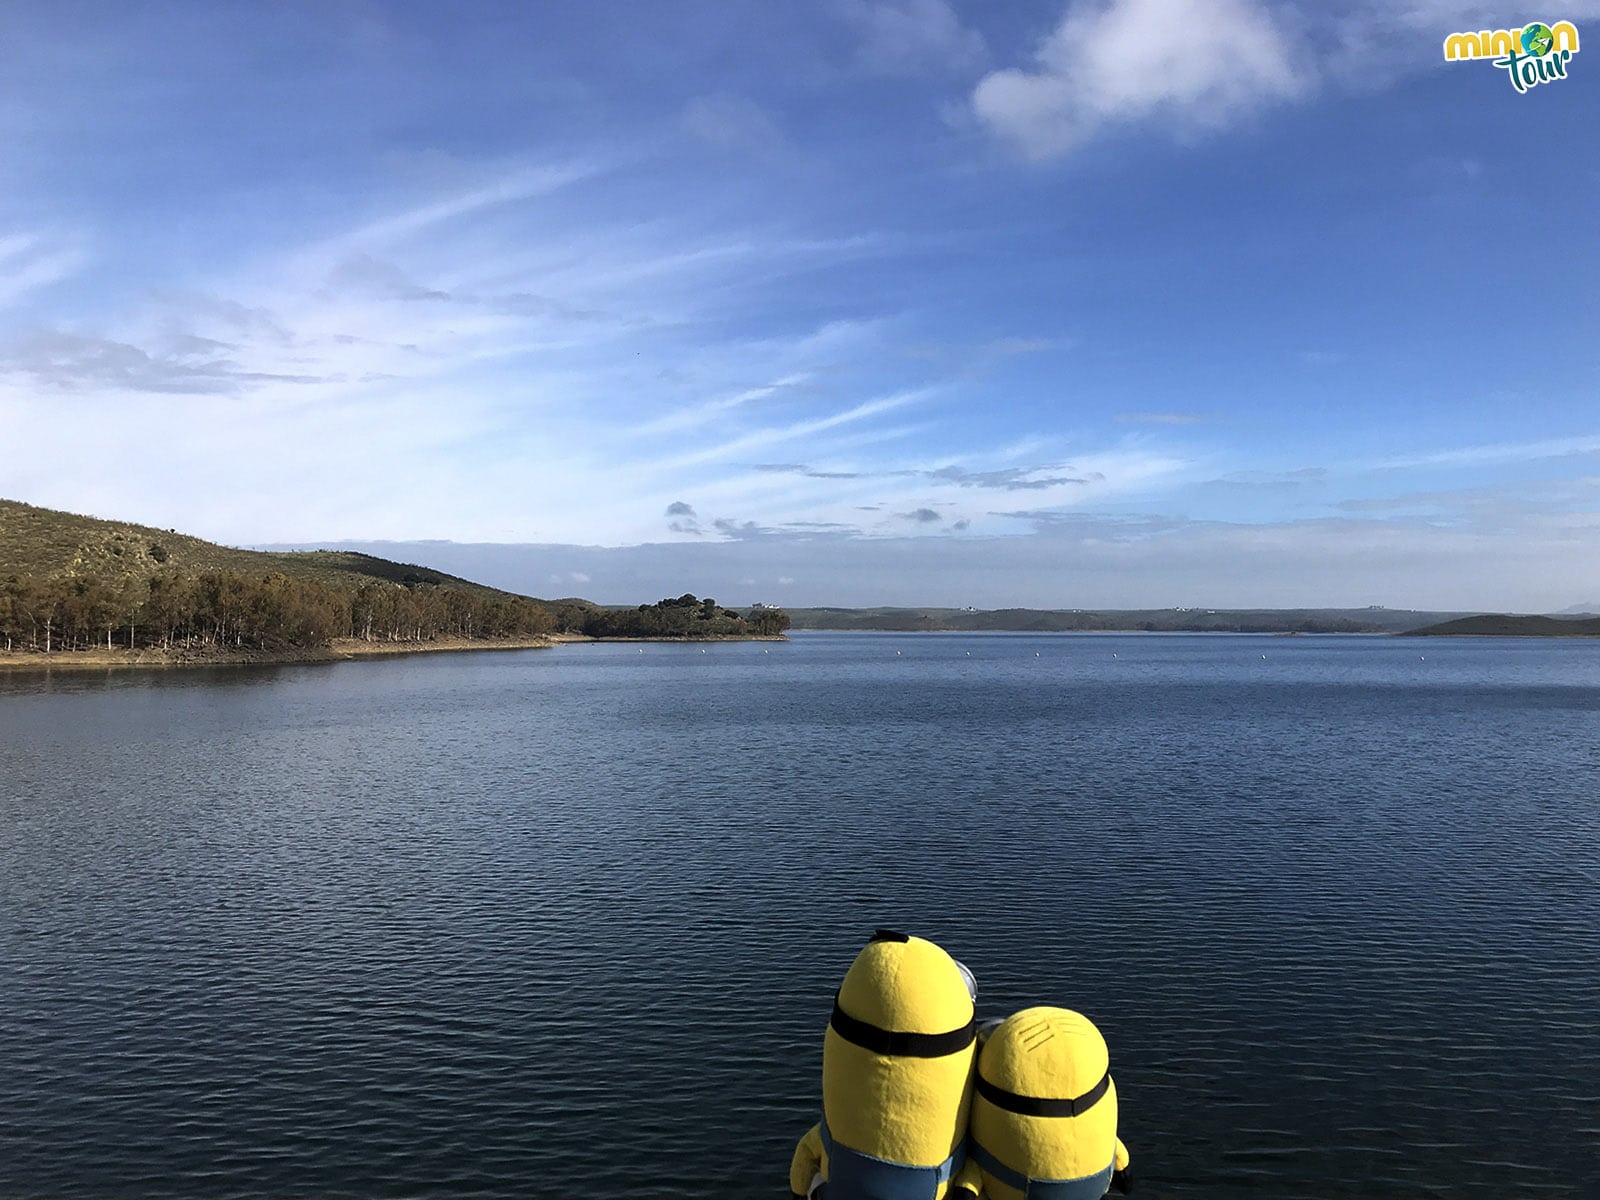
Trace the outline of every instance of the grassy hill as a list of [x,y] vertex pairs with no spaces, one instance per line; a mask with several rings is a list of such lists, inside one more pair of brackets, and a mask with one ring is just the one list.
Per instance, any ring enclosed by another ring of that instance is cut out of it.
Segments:
[[0,498],[0,580],[13,575],[39,577],[93,577],[113,582],[145,580],[166,568],[190,574],[208,571],[231,571],[252,575],[278,572],[291,578],[308,579],[342,591],[352,591],[373,578],[408,585],[427,584],[502,597],[510,594],[418,565],[399,563],[351,551],[261,552],[229,548],[169,530],[67,513]]
[[1044,610],[1022,609],[976,610],[941,608],[878,608],[872,609],[804,608],[788,610],[796,629],[923,631],[1110,632],[1117,631],[1276,633],[1401,633],[1457,614],[1384,609],[1214,610],[1191,608],[1144,610]]
[[594,637],[736,638],[781,636],[789,620],[780,610],[761,609],[746,616],[690,594],[646,605],[607,609],[583,599],[544,600],[493,589],[437,570],[352,551],[255,551],[230,548],[169,530],[60,512],[0,499],[0,649],[8,655],[82,651],[188,653],[198,648],[206,655],[316,653],[337,639],[421,646],[444,638],[473,641],[579,633]]
[[1415,636],[1519,636],[1542,637],[1600,637],[1600,617],[1583,618],[1524,615],[1493,614],[1463,618],[1431,625],[1410,631]]

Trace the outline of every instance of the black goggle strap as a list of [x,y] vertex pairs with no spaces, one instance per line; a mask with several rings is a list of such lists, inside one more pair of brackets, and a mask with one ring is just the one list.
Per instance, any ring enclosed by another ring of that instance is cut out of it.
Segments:
[[976,1081],[976,1092],[995,1106],[1022,1115],[1045,1117],[1073,1117],[1083,1114],[1105,1095],[1111,1084],[1110,1068],[1094,1087],[1076,1098],[1066,1099],[1042,1098],[1022,1095],[1005,1090],[985,1079],[980,1072]]
[[850,1016],[842,1008],[836,995],[830,1022],[832,1029],[847,1041],[877,1054],[921,1058],[938,1058],[959,1052],[972,1044],[976,1036],[976,1017],[961,1027],[947,1032],[932,1034],[887,1030]]

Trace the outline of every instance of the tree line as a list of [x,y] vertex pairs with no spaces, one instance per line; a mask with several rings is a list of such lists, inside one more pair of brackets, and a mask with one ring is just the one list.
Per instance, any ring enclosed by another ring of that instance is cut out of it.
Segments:
[[350,637],[397,642],[419,642],[444,637],[487,638],[554,633],[557,619],[548,610],[528,599],[487,595],[443,587],[411,587],[379,581],[367,582],[352,592],[279,573],[253,575],[231,571],[208,571],[190,575],[167,571],[144,580],[110,580],[89,576],[38,578],[13,576],[0,583],[0,643],[7,649],[51,651],[103,647],[283,651],[325,646],[331,638]]
[[582,604],[547,605],[524,597],[490,594],[436,585],[367,581],[352,591],[278,573],[255,575],[232,571],[209,571],[191,574],[163,570],[145,580],[66,576],[41,579],[14,575],[0,582],[0,647],[47,652],[97,647],[242,650],[276,652],[325,647],[330,639],[344,637],[396,643],[418,643],[444,638],[489,639],[572,632],[601,637],[771,635],[788,629],[788,617],[777,609],[756,608],[748,618],[690,595],[628,610],[608,610]]
[[780,609],[757,605],[746,617],[721,606],[712,598],[700,599],[690,592],[675,598],[667,598],[650,605],[641,604],[635,609],[596,610],[584,620],[582,632],[593,637],[680,637],[689,638],[757,636],[776,636],[790,628],[790,617]]

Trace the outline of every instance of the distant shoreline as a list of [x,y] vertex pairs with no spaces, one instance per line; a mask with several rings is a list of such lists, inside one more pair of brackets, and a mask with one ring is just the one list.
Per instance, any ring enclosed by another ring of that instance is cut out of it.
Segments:
[[[325,647],[284,651],[222,651],[209,647],[164,651],[158,648],[59,650],[47,654],[37,651],[0,649],[0,673],[137,669],[171,670],[189,668],[319,664],[435,653],[545,649],[580,643],[672,643],[789,642],[789,635],[751,635],[596,637],[573,633],[488,639],[440,637],[426,642],[401,643],[355,638],[335,638]],[[1004,635],[1091,636],[1183,636],[1196,635],[1340,638],[1347,637],[1476,637],[1503,640],[1596,640],[1600,633],[1557,630],[1489,632],[1468,622],[1450,622],[1447,626],[1403,631],[1364,630],[1346,631],[1187,629],[1086,629],[1066,630],[909,628],[897,629],[795,627],[791,633],[911,634],[962,636]]]
[[1460,636],[1519,637],[1578,639],[1600,637],[1600,617],[1558,617],[1522,614],[1486,614],[1453,620],[1410,631],[1411,636],[1445,637]]
[[[1519,638],[1525,640],[1581,642],[1587,638],[1600,638],[1600,634],[1479,634],[1475,632],[1440,632],[1430,629],[1345,629],[1327,630],[1281,629],[818,629],[808,626],[798,626],[789,630],[790,634],[848,634],[852,635],[905,634],[920,637],[1492,637],[1505,642]],[[642,642],[643,638],[609,638],[615,642]],[[756,643],[761,638],[745,638]]]
[[955,633],[1231,634],[1292,636],[1359,635],[1443,635],[1580,637],[1600,634],[1600,616],[1589,614],[1540,615],[1467,613],[1373,607],[1361,609],[1201,609],[1189,608],[1108,610],[1070,609],[1013,609],[877,608],[873,609],[787,608],[792,628],[797,631]]

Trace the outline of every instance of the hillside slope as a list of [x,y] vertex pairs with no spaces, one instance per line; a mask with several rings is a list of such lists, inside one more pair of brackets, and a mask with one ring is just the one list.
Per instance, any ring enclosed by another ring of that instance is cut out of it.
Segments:
[[89,576],[113,582],[145,580],[165,569],[191,574],[208,571],[232,571],[255,576],[276,572],[292,578],[311,580],[342,591],[352,591],[373,578],[407,585],[426,584],[497,596],[510,594],[418,565],[400,563],[349,551],[262,552],[230,548],[173,531],[57,511],[0,498],[0,579],[15,575],[39,578]]

